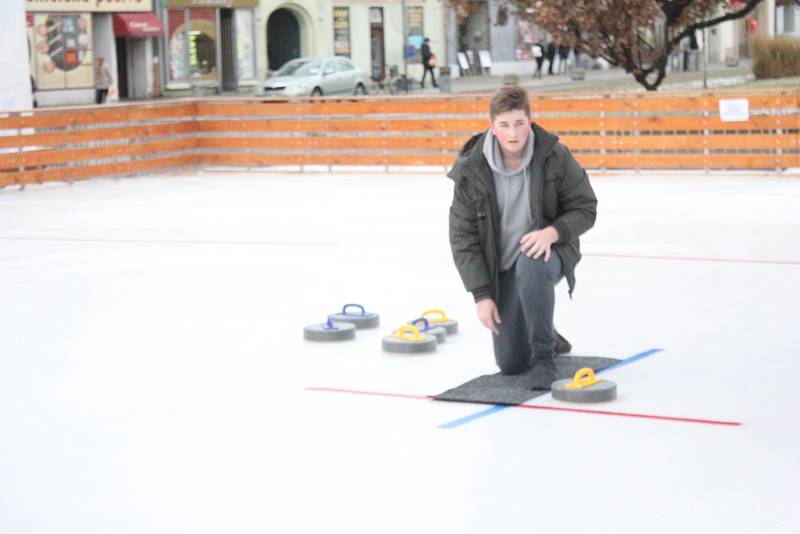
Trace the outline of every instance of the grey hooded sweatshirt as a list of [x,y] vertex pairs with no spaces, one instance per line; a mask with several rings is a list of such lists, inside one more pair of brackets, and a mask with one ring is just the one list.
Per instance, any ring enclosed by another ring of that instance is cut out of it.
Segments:
[[534,153],[534,131],[530,131],[524,150],[520,167],[516,169],[509,170],[504,167],[500,146],[496,137],[489,128],[486,134],[483,145],[483,153],[492,171],[497,195],[498,212],[500,217],[500,225],[499,262],[500,272],[504,272],[512,268],[520,252],[520,241],[523,235],[529,231],[533,217],[531,212],[530,193],[530,182],[529,167]]

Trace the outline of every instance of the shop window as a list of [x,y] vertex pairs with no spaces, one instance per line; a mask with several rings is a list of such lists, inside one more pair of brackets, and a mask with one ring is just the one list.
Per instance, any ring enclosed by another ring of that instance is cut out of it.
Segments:
[[188,80],[188,76],[186,56],[186,52],[187,48],[185,30],[185,14],[183,9],[170,9],[167,13],[168,41],[168,76],[170,81]]
[[210,8],[191,8],[189,18],[188,44],[189,72],[192,79],[203,79],[216,80],[217,76],[216,53],[216,9]]
[[422,61],[421,48],[424,40],[423,25],[423,7],[419,6],[411,6],[406,8],[408,38],[406,49],[406,56],[410,62],[421,63]]
[[35,66],[36,87],[40,90],[52,89],[85,88],[94,87],[94,59],[91,47],[92,38],[91,31],[91,14],[82,14],[56,15],[38,14],[34,15],[32,25],[34,41],[32,62]]

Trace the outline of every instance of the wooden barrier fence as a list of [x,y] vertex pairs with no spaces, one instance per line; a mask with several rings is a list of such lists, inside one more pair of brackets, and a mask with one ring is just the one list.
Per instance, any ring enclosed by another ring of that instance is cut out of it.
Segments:
[[[281,100],[212,98],[46,110],[0,115],[0,186],[143,173],[197,166],[355,165],[402,166],[450,166],[467,137],[486,128],[489,96],[464,95],[452,96],[427,95],[390,98],[364,97]],[[783,169],[800,166],[800,89],[751,93],[736,91],[643,94],[639,93],[608,96],[532,95],[532,115],[535,121],[558,135],[587,169]],[[720,99],[748,99],[749,120],[736,122],[723,121],[719,113]]]

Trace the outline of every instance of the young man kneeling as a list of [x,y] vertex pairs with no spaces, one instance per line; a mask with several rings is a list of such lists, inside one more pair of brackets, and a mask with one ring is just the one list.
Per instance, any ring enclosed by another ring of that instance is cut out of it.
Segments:
[[556,378],[555,354],[571,351],[569,343],[557,334],[553,323],[556,283],[566,277],[571,297],[575,282],[574,270],[580,258],[579,237],[595,223],[597,200],[585,171],[558,138],[531,121],[527,91],[519,86],[503,86],[490,101],[490,128],[466,142],[449,175],[455,183],[450,215],[450,242],[455,263],[466,289],[473,294],[480,322],[492,331],[495,359],[503,374],[520,374],[533,368],[531,389],[549,389]]

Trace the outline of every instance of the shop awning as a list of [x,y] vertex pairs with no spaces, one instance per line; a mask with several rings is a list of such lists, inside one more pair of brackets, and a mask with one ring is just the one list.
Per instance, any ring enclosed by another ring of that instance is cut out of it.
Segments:
[[161,21],[154,13],[134,13],[130,14],[113,14],[113,26],[115,37],[138,37],[159,36],[163,34],[163,26]]

